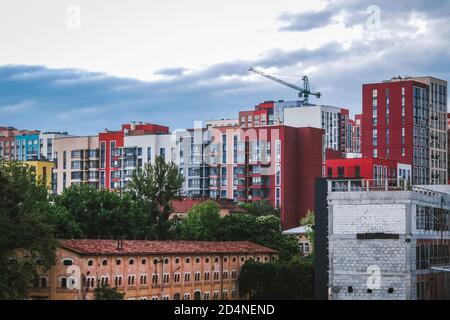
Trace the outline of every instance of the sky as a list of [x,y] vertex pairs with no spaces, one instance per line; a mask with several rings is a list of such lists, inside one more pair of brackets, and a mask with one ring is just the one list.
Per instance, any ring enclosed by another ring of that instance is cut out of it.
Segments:
[[299,85],[303,75],[308,75],[312,89],[322,93],[320,100],[311,97],[311,102],[349,108],[353,115],[361,111],[361,87],[363,83],[378,82],[397,76],[419,76],[430,75],[448,80],[450,76],[450,0],[314,0],[227,0],[164,0],[39,0],[1,0],[0,5],[0,126],[12,126],[22,129],[37,129],[45,131],[68,131],[72,134],[95,134],[107,128],[113,130],[130,121],[142,121],[168,125],[173,129],[194,127],[194,121],[237,117],[238,110],[251,110],[256,104],[268,100],[296,100],[298,96],[293,90],[247,71],[252,66]]

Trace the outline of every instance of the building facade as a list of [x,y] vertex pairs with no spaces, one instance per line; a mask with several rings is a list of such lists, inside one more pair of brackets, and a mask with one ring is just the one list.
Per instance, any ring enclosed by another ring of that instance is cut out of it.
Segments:
[[[363,85],[362,149],[363,157],[377,157],[396,160],[399,162],[411,165],[413,171],[412,180],[414,184],[445,184],[447,175],[446,152],[443,147],[447,145],[447,137],[445,132],[445,118],[442,114],[444,106],[442,100],[445,96],[443,85],[437,85],[439,79],[421,78],[394,78],[383,83],[367,84]],[[428,80],[432,86],[427,85]]]
[[34,161],[39,160],[40,153],[39,134],[41,132],[37,132],[20,135],[15,136],[15,145],[16,149],[15,154],[16,160],[23,161]]
[[361,153],[361,138],[362,130],[361,132],[362,120],[362,116],[363,115],[359,114],[355,116],[355,120],[353,121],[352,130],[352,148],[354,153]]
[[52,175],[53,171],[54,163],[49,161],[44,161],[41,160],[37,161],[25,161],[24,163],[31,168],[35,175],[36,182],[39,182],[44,184],[47,188],[50,191],[52,187]]
[[[169,134],[169,129],[168,127],[147,123],[137,122],[133,122],[129,124],[123,124],[120,131],[107,131],[99,133],[100,168],[100,188],[120,191],[123,187],[123,170],[127,172],[131,170],[129,167],[137,167],[139,163],[132,165],[133,160],[137,161],[140,159],[129,159],[133,154],[132,147],[136,148],[136,158],[140,147],[142,153],[142,146],[131,145],[127,153],[124,153],[124,140],[126,136],[139,136],[146,135],[151,141],[150,135]],[[127,166],[125,170],[123,167],[123,161]]]
[[429,150],[430,168],[430,184],[447,184],[447,174],[448,170],[447,159],[448,154],[447,147],[447,89],[447,81],[446,81],[432,77],[417,77],[413,80],[426,84],[428,86],[429,94],[429,122],[430,146]]
[[52,189],[54,193],[60,194],[67,188],[74,184],[80,184],[84,183],[89,184],[96,188],[99,188],[99,144],[98,136],[87,136],[83,137],[71,137],[55,138],[53,143],[54,157],[53,184]]
[[401,164],[394,160],[383,159],[379,158],[349,158],[345,159],[326,159],[326,177],[332,179],[353,178],[358,179],[362,178],[370,182],[370,185],[384,186],[386,182],[396,184],[402,181],[407,184],[411,184],[411,169],[412,171],[411,165]]
[[263,262],[275,261],[278,257],[277,251],[248,242],[213,242],[191,241],[153,241],[139,240],[135,241],[93,240],[61,240],[61,245],[56,254],[56,265],[46,272],[42,271],[30,291],[30,299],[73,300],[94,300],[94,289],[101,285],[107,284],[125,294],[124,299],[131,300],[235,300],[240,298],[237,282],[242,265],[248,260]]
[[394,299],[403,300],[436,299],[450,299],[450,188],[446,186],[428,186],[414,187],[409,191],[394,188],[387,191],[370,190],[366,191],[335,191],[330,180],[328,192],[329,286],[329,298],[333,300],[373,300]]

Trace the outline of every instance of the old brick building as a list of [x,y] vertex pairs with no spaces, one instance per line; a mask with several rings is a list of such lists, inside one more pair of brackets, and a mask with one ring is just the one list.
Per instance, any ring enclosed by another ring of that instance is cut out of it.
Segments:
[[30,299],[73,300],[93,299],[95,288],[105,283],[125,294],[125,300],[226,300],[239,298],[237,283],[239,272],[243,264],[248,260],[267,262],[278,259],[277,251],[249,242],[215,242],[193,241],[155,241],[139,240],[135,241],[95,240],[61,240],[57,254],[56,265],[47,272],[41,273],[30,293]]

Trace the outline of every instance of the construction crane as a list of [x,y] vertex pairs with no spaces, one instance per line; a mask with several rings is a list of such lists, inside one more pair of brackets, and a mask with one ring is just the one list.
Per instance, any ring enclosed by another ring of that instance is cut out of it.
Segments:
[[312,95],[316,96],[318,98],[322,97],[320,92],[311,92],[309,82],[309,80],[307,76],[303,76],[302,78],[303,82],[303,88],[280,79],[271,75],[258,70],[250,66],[249,71],[260,75],[267,78],[296,90],[297,90],[300,98],[303,98],[303,104],[308,104],[309,102],[309,96]]

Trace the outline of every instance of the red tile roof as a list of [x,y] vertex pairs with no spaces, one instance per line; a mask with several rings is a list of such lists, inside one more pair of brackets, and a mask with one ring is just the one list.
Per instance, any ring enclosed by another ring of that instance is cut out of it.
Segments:
[[186,213],[189,211],[196,205],[203,203],[206,200],[202,199],[184,198],[180,200],[174,200],[170,201],[170,205],[172,206],[173,212],[174,213]]
[[253,243],[247,241],[231,242],[184,241],[165,241],[143,240],[123,240],[122,249],[118,249],[118,240],[101,240],[81,239],[79,240],[60,240],[61,247],[80,254],[97,255],[134,255],[157,254],[203,254],[226,253],[277,253],[275,250]]
[[174,213],[186,213],[191,210],[194,206],[202,203],[206,201],[212,201],[216,203],[221,209],[227,209],[231,212],[238,213],[249,213],[244,209],[240,208],[240,207],[233,204],[232,201],[228,201],[221,199],[222,200],[217,200],[206,198],[208,199],[202,198],[184,198],[180,200],[174,200],[170,201],[170,206],[171,204]]

